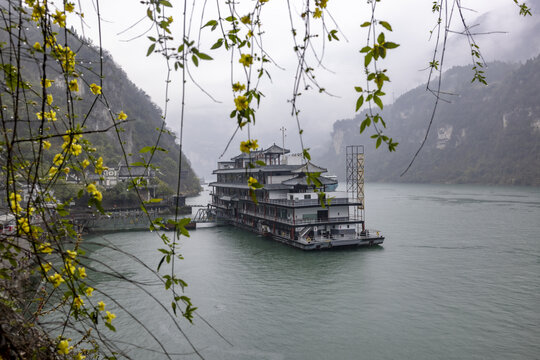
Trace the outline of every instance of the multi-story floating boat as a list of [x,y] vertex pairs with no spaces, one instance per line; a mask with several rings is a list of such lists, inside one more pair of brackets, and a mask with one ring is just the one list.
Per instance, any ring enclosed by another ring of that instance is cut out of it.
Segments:
[[[366,230],[364,218],[364,159],[363,146],[348,146],[346,154],[347,170],[347,191],[335,191],[337,179],[323,176],[326,170],[309,162],[303,164],[301,156],[289,155],[290,151],[274,144],[267,149],[240,154],[229,161],[218,162],[218,168],[213,173],[217,175],[217,181],[209,184],[213,187],[211,207],[217,218],[233,225],[269,236],[276,240],[305,250],[324,249],[342,246],[366,246],[382,244],[385,238],[377,231]],[[263,188],[253,189],[247,184],[250,177],[256,179]],[[317,181],[310,181],[306,175],[307,172],[317,175]],[[324,191],[324,206],[322,206],[319,194]],[[254,195],[258,201],[254,203]]]

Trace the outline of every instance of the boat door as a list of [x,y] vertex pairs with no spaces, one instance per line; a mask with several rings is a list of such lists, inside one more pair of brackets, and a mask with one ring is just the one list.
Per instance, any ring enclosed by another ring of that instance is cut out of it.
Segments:
[[317,213],[317,220],[322,221],[328,220],[328,210],[318,210]]

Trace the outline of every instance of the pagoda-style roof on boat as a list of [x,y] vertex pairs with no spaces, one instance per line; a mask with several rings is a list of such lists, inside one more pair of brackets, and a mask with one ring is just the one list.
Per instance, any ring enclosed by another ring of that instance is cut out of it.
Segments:
[[256,151],[251,151],[251,153],[242,153],[230,159],[233,160],[255,158],[263,152],[262,150],[254,150]]
[[[300,185],[307,186],[308,186],[307,181],[307,177],[300,175],[296,177],[282,182],[283,185],[292,186]],[[337,184],[337,181],[323,176],[320,176],[317,178],[323,186],[333,185]],[[311,186],[314,184],[310,184],[312,185],[308,185]]]
[[285,154],[290,153],[290,150],[277,146],[274,142],[274,144],[265,150],[264,149],[263,154]]
[[[296,165],[272,165],[260,166],[257,164],[255,164],[255,168],[249,170],[250,173],[253,173],[261,171],[265,173],[270,172],[290,172],[299,167]],[[240,168],[218,169],[213,171],[214,174],[241,173],[246,172],[246,168],[242,167],[238,167]]]
[[294,173],[304,173],[309,172],[311,173],[318,172],[322,173],[327,172],[327,169],[318,166],[313,164],[310,162],[300,166],[296,169],[291,171]]

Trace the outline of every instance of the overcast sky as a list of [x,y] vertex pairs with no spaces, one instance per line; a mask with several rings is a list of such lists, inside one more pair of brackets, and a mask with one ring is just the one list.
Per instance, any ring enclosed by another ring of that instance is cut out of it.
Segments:
[[[370,17],[367,1],[329,0],[328,9],[340,27],[339,42],[326,43],[323,62],[324,66],[315,68],[318,82],[335,96],[330,96],[313,91],[302,94],[300,101],[302,127],[305,132],[307,146],[314,148],[324,146],[336,120],[354,117],[355,94],[354,86],[363,86],[363,56],[357,51],[366,44],[366,30],[358,26]],[[184,150],[201,176],[208,176],[235,129],[235,120],[227,116],[234,107],[230,86],[230,59],[223,49],[216,51],[208,50],[218,36],[217,31],[213,33],[206,29],[201,34],[201,50],[214,57],[216,61],[204,62],[197,68],[191,67],[196,81],[219,102],[212,100],[190,82],[187,87],[186,98],[187,103],[184,133]],[[265,96],[257,113],[257,125],[251,128],[252,136],[259,139],[259,144],[267,148],[273,141],[281,145],[281,127],[287,128],[286,147],[299,152],[299,145],[296,122],[291,116],[291,107],[287,100],[291,98],[295,63],[288,13],[285,0],[271,0],[264,5],[263,17],[265,49],[280,67],[269,65],[272,81],[264,78],[259,88]],[[142,36],[151,24],[146,19],[136,24],[146,14],[146,7],[135,0],[100,1],[103,47],[108,50],[134,83],[147,92],[155,103],[163,109],[166,71],[163,58],[159,55],[145,56],[150,42],[146,37],[155,35],[154,30]],[[390,22],[395,32],[387,36],[387,41],[393,41],[402,45],[397,49],[390,51],[382,66],[387,69],[392,82],[386,90],[387,95],[385,103],[390,103],[401,94],[423,83],[427,78],[427,72],[421,71],[429,63],[434,44],[429,36],[437,18],[431,11],[431,1],[419,0],[384,0],[378,4],[377,18]],[[488,11],[492,16],[486,16],[482,31],[505,31],[510,33],[477,37],[487,62],[501,58],[500,44],[512,44],[512,34],[519,34],[520,29],[531,21],[518,17],[518,10],[511,0],[461,1],[463,6],[477,11],[464,11],[471,24]],[[174,75],[170,90],[167,121],[171,129],[178,131],[179,125],[181,89],[180,73]],[[468,45],[458,36],[454,36],[449,51],[447,66],[470,62]],[[86,22],[83,34],[98,43],[95,3],[81,0]],[[174,17],[175,38],[181,38],[182,2],[171,0],[175,8],[168,14]],[[201,22],[200,11],[195,10],[191,26],[191,38],[197,38]],[[238,142],[248,137],[245,132],[238,134],[224,160],[238,153]],[[203,23],[215,17],[215,2],[208,2]],[[521,53],[517,60],[536,55],[539,49],[532,49],[531,55]],[[452,29],[463,30],[456,18]],[[293,8],[293,16],[299,17],[300,9]],[[203,1],[197,0],[189,5],[201,6]],[[315,19],[313,32],[320,32]],[[326,17],[329,28],[334,28],[330,19]],[[322,49],[320,43],[314,48],[320,53]],[[292,4],[302,4],[300,0],[291,0]],[[81,32],[80,24],[74,23],[75,27]],[[246,1],[252,7],[253,1]]]

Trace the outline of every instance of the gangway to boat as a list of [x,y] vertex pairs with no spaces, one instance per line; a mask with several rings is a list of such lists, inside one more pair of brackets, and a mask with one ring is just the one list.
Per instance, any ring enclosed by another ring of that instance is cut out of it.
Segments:
[[195,215],[191,220],[190,225],[193,224],[196,228],[207,227],[212,227],[219,226],[223,224],[223,222],[218,220],[214,210],[208,206],[205,208],[198,209]]

